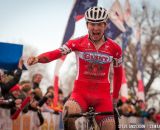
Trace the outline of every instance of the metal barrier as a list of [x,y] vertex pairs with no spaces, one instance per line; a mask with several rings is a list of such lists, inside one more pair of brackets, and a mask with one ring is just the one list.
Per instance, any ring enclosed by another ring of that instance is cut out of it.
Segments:
[[44,121],[43,125],[39,127],[39,120],[36,112],[30,111],[29,112],[25,114],[21,114],[16,120],[11,120],[10,117],[10,111],[6,109],[1,109],[0,107],[0,130],[60,130],[59,126],[60,122],[60,115],[53,114],[45,112],[46,113],[42,113],[44,117]]

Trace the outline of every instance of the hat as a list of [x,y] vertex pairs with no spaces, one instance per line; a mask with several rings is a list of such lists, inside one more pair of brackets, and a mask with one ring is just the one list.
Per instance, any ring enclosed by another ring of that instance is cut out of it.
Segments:
[[20,90],[20,87],[17,83],[16,85],[12,87],[9,91],[12,92],[18,90]]

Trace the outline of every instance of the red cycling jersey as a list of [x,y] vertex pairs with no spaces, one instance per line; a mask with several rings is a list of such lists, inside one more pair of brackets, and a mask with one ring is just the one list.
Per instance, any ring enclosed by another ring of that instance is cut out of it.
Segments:
[[[113,111],[112,100],[112,98],[110,92],[110,84],[108,78],[109,68],[112,61],[113,63],[114,68],[113,89],[113,98],[118,98],[119,91],[121,86],[122,74],[122,52],[120,47],[112,40],[108,38],[106,40],[103,45],[101,45],[99,49],[97,49],[89,38],[88,35],[72,40],[70,40],[60,48],[53,51],[44,53],[38,56],[39,62],[44,63],[46,63],[54,60],[59,58],[63,55],[65,55],[73,51],[75,52],[77,61],[77,65],[78,71],[74,86],[70,99],[76,101],[81,108],[81,110],[85,112],[88,108],[89,106],[93,106],[96,112],[111,111]],[[103,120],[107,116],[97,116],[95,120],[99,121]]]
[[70,40],[60,48],[53,51],[44,53],[38,56],[40,64],[41,63],[47,63],[54,60],[59,58],[63,55],[65,55],[73,51],[75,52],[77,61],[77,65],[78,71],[76,80],[86,81],[100,83],[109,83],[108,78],[109,68],[112,61],[113,63],[114,68],[113,87],[113,98],[118,98],[119,92],[121,86],[122,74],[122,65],[121,67],[122,61],[122,51],[120,47],[114,41],[109,38],[107,38],[104,44],[98,49],[96,49],[94,45],[87,35],[86,35],[79,38],[72,40]]

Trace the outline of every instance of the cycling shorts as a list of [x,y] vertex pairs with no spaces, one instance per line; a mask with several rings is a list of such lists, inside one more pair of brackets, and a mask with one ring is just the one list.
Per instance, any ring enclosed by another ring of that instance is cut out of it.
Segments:
[[[79,80],[75,80],[74,84],[74,88],[72,93],[70,99],[73,100],[79,104],[82,110],[82,112],[86,112],[87,111],[89,106],[95,107],[94,108],[97,113],[98,112],[113,112],[113,107],[111,98],[110,89],[110,83],[105,83],[90,81]],[[107,117],[111,117],[106,115],[107,116],[97,116],[96,118],[97,122],[99,122],[105,118]]]

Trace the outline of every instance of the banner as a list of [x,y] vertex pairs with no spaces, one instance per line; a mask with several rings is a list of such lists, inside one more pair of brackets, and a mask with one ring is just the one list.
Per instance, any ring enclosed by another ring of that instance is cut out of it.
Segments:
[[119,1],[117,0],[115,0],[115,1],[112,6],[110,10],[110,12],[109,17],[110,15],[108,22],[107,20],[108,25],[106,30],[105,35],[111,38],[111,39],[115,39],[122,33],[126,31],[124,25],[123,26],[124,20],[124,18],[122,8]]
[[143,74],[143,67],[142,58],[142,54],[141,41],[140,43],[141,37],[141,31],[140,26],[138,26],[136,32],[137,30],[136,35],[137,42],[136,47],[137,61],[137,66],[138,70],[137,74],[138,86],[137,85],[138,89],[137,95],[139,99],[145,101],[145,94],[144,90],[143,77],[144,77]]
[[0,42],[0,68],[5,70],[9,70],[10,71],[16,69],[20,58],[22,56],[23,50],[23,45],[16,44],[10,43]]
[[132,27],[131,16],[131,6],[129,2],[129,0],[126,0],[125,3],[124,20],[125,18],[124,25],[124,26],[126,30],[122,35],[122,47],[123,53],[124,53],[128,45],[129,40],[133,32],[132,28],[130,27]]

